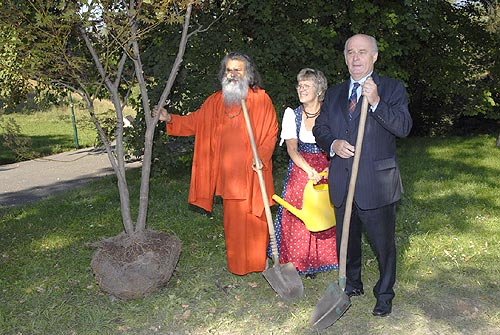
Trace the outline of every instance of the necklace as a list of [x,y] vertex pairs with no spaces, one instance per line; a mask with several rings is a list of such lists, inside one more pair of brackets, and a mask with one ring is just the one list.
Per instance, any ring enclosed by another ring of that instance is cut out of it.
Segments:
[[242,108],[240,108],[238,112],[234,114],[229,114],[224,108],[224,114],[230,119],[232,119],[240,115],[242,111]]
[[304,115],[305,113],[306,119],[313,118],[319,115],[320,114],[320,110],[318,109],[319,110],[315,113],[311,113],[307,112],[304,106],[302,107]]

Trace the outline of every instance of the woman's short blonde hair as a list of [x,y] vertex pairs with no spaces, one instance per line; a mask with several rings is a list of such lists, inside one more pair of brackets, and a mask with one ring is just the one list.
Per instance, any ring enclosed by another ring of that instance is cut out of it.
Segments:
[[307,80],[314,82],[316,89],[316,93],[320,102],[323,102],[327,88],[327,80],[322,71],[309,68],[302,68],[297,75],[297,82]]

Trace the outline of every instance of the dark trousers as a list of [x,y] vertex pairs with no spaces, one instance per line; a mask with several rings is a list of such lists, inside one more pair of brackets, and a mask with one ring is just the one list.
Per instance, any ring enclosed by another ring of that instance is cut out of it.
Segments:
[[[347,252],[346,271],[346,291],[363,288],[361,277],[362,262],[361,245],[362,227],[364,226],[370,243],[376,255],[380,277],[373,289],[373,292],[378,301],[391,301],[395,294],[393,288],[396,277],[396,260],[395,231],[396,203],[391,204],[380,208],[365,210],[360,209],[354,202],[352,211]],[[342,228],[345,211],[345,201],[342,207],[335,207],[337,227],[336,229],[337,249],[337,254],[340,258],[340,250],[343,227]]]

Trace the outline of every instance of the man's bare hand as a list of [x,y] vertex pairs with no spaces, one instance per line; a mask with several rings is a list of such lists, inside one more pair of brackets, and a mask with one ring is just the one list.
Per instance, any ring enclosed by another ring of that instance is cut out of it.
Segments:
[[355,147],[345,140],[340,140],[338,139],[333,142],[332,147],[333,150],[335,154],[342,158],[349,158],[354,156],[355,148]]
[[263,164],[261,160],[260,161],[260,157],[256,163],[254,159],[254,161],[252,165],[252,169],[257,172],[257,170],[262,170],[263,166]]
[[157,114],[160,113],[159,119],[160,121],[164,121],[168,123],[171,122],[172,117],[170,113],[164,108],[162,107],[158,109],[158,106],[154,106],[153,111],[153,117],[156,117]]
[[362,95],[363,95],[367,98],[368,102],[371,106],[375,106],[380,102],[380,98],[378,93],[378,89],[377,85],[372,78],[373,77],[368,77],[364,83],[362,85]]

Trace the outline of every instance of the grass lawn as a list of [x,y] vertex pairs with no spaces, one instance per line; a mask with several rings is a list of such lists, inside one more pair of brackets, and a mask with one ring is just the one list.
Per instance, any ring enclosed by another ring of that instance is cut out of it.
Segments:
[[[500,334],[500,148],[495,147],[496,137],[483,135],[469,138],[411,138],[399,141],[399,156],[405,192],[398,209],[397,226],[398,270],[393,313],[384,319],[370,316],[376,300],[370,292],[378,277],[376,261],[368,243],[364,243],[363,279],[366,295],[353,298],[353,304],[342,318],[324,331],[311,331],[308,321],[312,311],[329,283],[337,280],[337,271],[319,274],[316,279],[303,279],[305,296],[299,300],[285,301],[275,294],[260,272],[241,277],[230,274],[226,267],[221,204],[216,205],[212,218],[190,210],[186,201],[190,171],[180,172],[178,176],[151,178],[149,228],[168,232],[180,237],[184,247],[175,272],[167,286],[143,299],[123,302],[100,291],[89,267],[93,251],[89,244],[122,232],[115,177],[106,177],[81,188],[22,207],[0,209],[0,333],[5,335],[48,334],[354,334]],[[129,171],[133,207],[138,196],[139,171]],[[281,191],[284,166],[275,171],[276,193]]]
[[[76,149],[75,134],[73,129],[71,113],[71,108],[69,105],[52,107],[45,111],[40,111],[34,108],[25,107],[23,111],[0,116],[5,121],[11,118],[20,126],[20,137],[29,139],[31,143],[26,153],[26,157],[21,158],[20,160],[29,159],[46,156]],[[97,144],[97,132],[88,112],[79,98],[74,95],[74,110],[77,132],[78,144],[80,148],[90,147]],[[0,126],[0,164],[5,164],[12,163],[19,159],[14,151],[7,145],[2,137],[5,133],[5,129]],[[115,117],[112,104],[109,100],[95,100],[94,105],[96,116],[101,120],[107,117]],[[128,108],[124,111],[124,115],[130,115],[135,116],[135,112]]]

